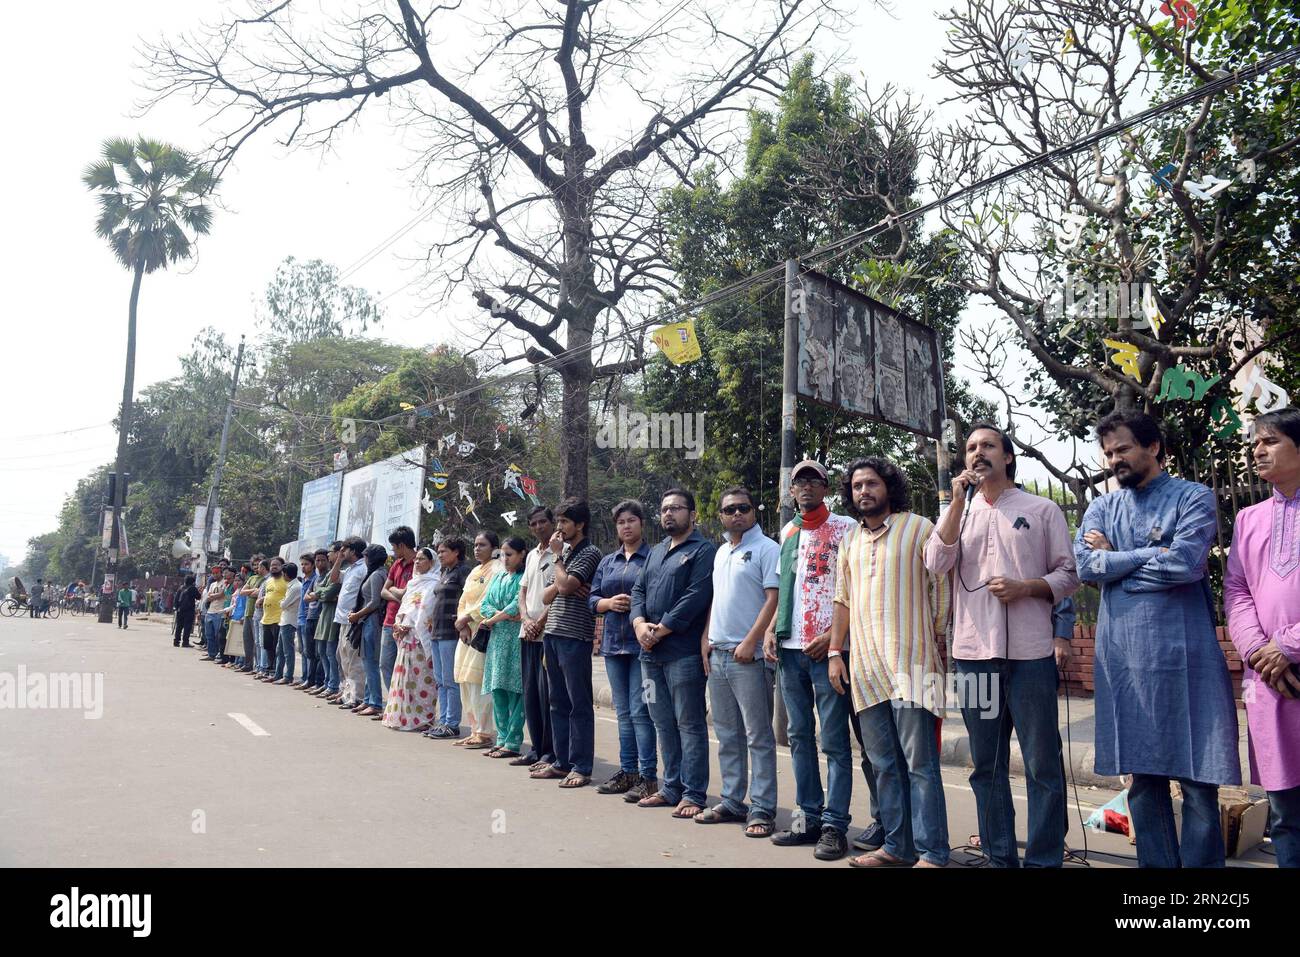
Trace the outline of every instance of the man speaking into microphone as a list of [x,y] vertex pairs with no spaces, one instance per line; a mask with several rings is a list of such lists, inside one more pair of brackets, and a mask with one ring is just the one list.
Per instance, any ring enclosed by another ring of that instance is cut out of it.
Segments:
[[[965,469],[953,480],[953,498],[927,543],[924,563],[935,574],[951,573],[954,616],[951,655],[964,692],[961,706],[974,768],[969,780],[976,798],[981,846],[995,867],[1019,867],[1009,772],[1010,735],[1014,727],[1024,761],[1028,796],[1028,830],[1024,865],[1030,867],[1061,867],[1064,852],[1065,792],[1057,735],[1057,668],[1069,654],[1069,641],[1053,638],[1052,607],[1079,587],[1068,527],[1061,509],[1052,501],[1014,486],[1016,459],[1010,438],[995,426],[977,422],[965,442]],[[988,683],[991,694],[971,694],[976,684]],[[979,708],[979,699],[993,702],[988,711]]]

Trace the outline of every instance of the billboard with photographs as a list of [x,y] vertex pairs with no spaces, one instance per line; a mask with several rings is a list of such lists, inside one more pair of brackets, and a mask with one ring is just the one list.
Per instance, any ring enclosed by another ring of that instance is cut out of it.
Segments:
[[942,377],[937,336],[933,329],[822,274],[810,271],[801,273],[793,293],[793,305],[799,321],[798,393],[805,398],[937,439],[942,432]]
[[337,528],[339,538],[359,536],[369,543],[377,541],[386,546],[388,535],[396,528],[403,525],[410,526],[418,534],[424,478],[425,448],[421,446],[347,473],[342,479],[341,500]]
[[336,537],[344,472],[335,472],[327,476],[305,483],[302,489],[298,535],[299,541],[319,541],[332,542]]

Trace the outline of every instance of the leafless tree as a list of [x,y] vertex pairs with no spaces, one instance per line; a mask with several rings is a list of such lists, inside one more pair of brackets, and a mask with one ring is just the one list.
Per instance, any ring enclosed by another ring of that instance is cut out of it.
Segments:
[[[469,286],[482,313],[474,325],[490,368],[524,360],[559,374],[563,384],[563,487],[565,494],[586,495],[589,442],[589,392],[595,380],[638,371],[645,362],[640,326],[650,304],[675,294],[656,201],[665,185],[689,180],[701,162],[724,157],[736,134],[731,121],[756,98],[779,93],[790,59],[842,19],[829,0],[757,0],[739,5],[699,0],[617,5],[601,0],[488,0],[463,7],[459,0],[422,6],[415,0],[360,4],[354,14],[321,19],[285,2],[250,2],[247,14],[146,49],[150,103],[181,96],[211,109],[214,163],[221,170],[253,136],[274,132],[285,146],[325,147],[385,97],[388,117],[419,150],[415,178],[449,222],[445,237],[429,246],[424,262],[425,289],[445,303],[455,286]],[[600,343],[620,335],[618,348],[604,349]]]
[[[1240,156],[1215,155],[1217,140],[1206,127],[1218,100],[1213,97],[1013,178],[941,213],[972,263],[960,285],[994,303],[1004,322],[962,333],[974,373],[999,393],[1009,422],[1035,421],[1045,432],[1081,436],[1101,407],[1149,407],[1159,400],[1166,371],[1186,362],[1186,368],[1220,369],[1225,383],[1269,343],[1260,341],[1249,314],[1217,305],[1216,294],[1230,278],[1219,262],[1234,226],[1226,203],[1196,197],[1201,176],[1229,169]],[[1215,78],[1193,53],[1192,31],[1172,29],[1166,15],[1141,2],[1051,0],[1001,3],[970,0],[943,16],[951,29],[936,73],[950,82],[968,113],[934,148],[935,192],[941,194],[1105,128],[1148,105],[1160,78],[1151,61],[1152,49],[1184,62],[1189,85]],[[1070,282],[1150,285],[1160,314],[1154,327],[1144,320],[1139,295],[1121,309],[1083,309],[1079,315],[1062,315],[1054,306]],[[1091,454],[1064,465],[1017,438],[1019,448],[1077,491],[1098,478]],[[1137,349],[1136,369],[1119,369],[1103,338]],[[1254,199],[1261,187],[1237,181],[1231,187]],[[1167,186],[1157,189],[1152,176],[1168,164]],[[1232,344],[1254,338],[1249,349]]]

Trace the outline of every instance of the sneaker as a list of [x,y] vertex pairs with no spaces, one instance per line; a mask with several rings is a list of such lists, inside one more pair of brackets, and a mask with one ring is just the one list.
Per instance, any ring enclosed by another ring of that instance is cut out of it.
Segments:
[[639,775],[625,772],[621,770],[611,778],[597,787],[596,792],[602,794],[624,794],[640,781]]
[[845,833],[830,825],[824,825],[814,851],[814,857],[819,860],[828,861],[840,860],[848,853],[848,843]]
[[428,736],[432,738],[443,739],[452,739],[459,738],[459,732],[446,725],[442,725],[434,728],[429,732]]
[[634,804],[658,791],[658,783],[656,778],[645,778],[638,776],[636,783],[631,786],[624,795],[625,802]]
[[819,822],[813,822],[798,830],[790,829],[779,831],[771,836],[770,840],[775,846],[800,846],[817,844],[820,838],[821,826]]
[[875,850],[883,847],[885,837],[883,828],[879,822],[873,822],[870,826],[861,832],[851,843],[854,848],[865,851]]

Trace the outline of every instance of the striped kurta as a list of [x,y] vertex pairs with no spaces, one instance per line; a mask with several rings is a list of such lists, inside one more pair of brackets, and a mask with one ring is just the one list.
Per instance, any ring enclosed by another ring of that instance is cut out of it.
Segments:
[[924,565],[924,549],[935,525],[927,519],[907,511],[891,515],[882,527],[874,532],[861,526],[851,531],[840,546],[835,601],[849,610],[849,668],[855,713],[892,699],[905,700],[922,707],[935,704],[935,689],[942,689],[943,672],[936,636],[946,631],[949,612],[950,588],[947,575],[934,576]]

